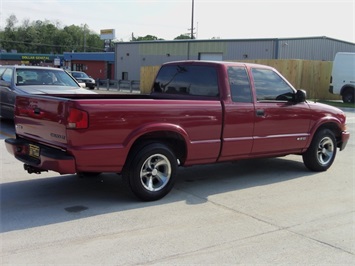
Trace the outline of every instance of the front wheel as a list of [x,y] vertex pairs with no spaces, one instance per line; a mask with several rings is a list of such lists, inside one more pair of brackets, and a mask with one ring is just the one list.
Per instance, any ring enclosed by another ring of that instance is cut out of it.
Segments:
[[306,167],[313,171],[326,171],[332,164],[335,158],[337,149],[335,136],[333,132],[328,129],[323,129],[316,133],[312,141],[310,146],[307,150],[303,155],[303,160]]
[[142,200],[147,201],[151,201],[160,199],[170,192],[174,185],[177,168],[177,160],[173,152],[165,145],[158,143],[153,143],[145,146],[133,155],[133,158],[127,167],[128,168],[124,173],[124,178],[135,195]]

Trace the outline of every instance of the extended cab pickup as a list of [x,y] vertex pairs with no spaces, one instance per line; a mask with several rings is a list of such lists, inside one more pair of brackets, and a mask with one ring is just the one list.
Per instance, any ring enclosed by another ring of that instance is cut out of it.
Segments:
[[150,95],[95,95],[39,96],[17,96],[15,115],[16,138],[9,138],[5,140],[8,151],[25,164],[25,169],[30,173],[39,173],[43,171],[52,170],[62,174],[98,174],[102,172],[120,173],[134,194],[142,200],[157,200],[166,195],[173,187],[178,166],[189,166],[197,164],[206,164],[250,158],[282,156],[290,154],[301,154],[306,167],[314,171],[325,171],[331,166],[335,158],[337,148],[344,149],[350,136],[346,129],[346,117],[341,110],[324,104],[307,102],[304,91],[297,90],[274,69],[267,66],[242,63],[195,61],[168,62],[161,67],[154,82]]

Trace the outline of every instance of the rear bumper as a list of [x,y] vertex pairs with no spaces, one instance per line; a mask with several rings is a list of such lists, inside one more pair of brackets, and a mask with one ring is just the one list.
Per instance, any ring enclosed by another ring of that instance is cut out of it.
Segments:
[[339,146],[340,150],[340,151],[344,150],[347,144],[350,137],[350,132],[346,131],[343,131],[341,137],[341,142]]
[[[51,170],[57,172],[61,174],[72,174],[76,173],[75,157],[69,155],[63,151],[46,146],[37,144],[38,143],[32,143],[26,140],[22,139],[9,138],[5,140],[5,144],[8,152],[13,155],[17,159],[22,162],[44,171],[47,170]],[[37,157],[33,157],[29,155],[29,144],[37,145],[40,149],[39,156]]]

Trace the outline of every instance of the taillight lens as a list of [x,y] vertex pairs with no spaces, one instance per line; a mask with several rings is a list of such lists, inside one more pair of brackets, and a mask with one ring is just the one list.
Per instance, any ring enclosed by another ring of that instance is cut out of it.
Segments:
[[72,129],[83,129],[88,128],[89,121],[88,120],[88,113],[79,109],[71,108],[69,110],[69,113],[67,121],[67,128]]

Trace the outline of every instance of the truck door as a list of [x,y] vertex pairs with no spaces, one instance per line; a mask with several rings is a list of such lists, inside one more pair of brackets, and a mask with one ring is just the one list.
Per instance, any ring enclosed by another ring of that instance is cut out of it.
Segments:
[[293,152],[299,152],[305,145],[309,136],[310,118],[310,113],[308,104],[304,102],[300,103],[295,103],[292,99],[295,92],[291,85],[287,82],[276,72],[271,69],[267,69],[254,67],[251,71],[256,94],[255,113],[254,141],[252,151],[252,155],[265,154],[272,155],[272,153],[279,154]]
[[253,143],[253,135],[255,115],[255,111],[249,78],[245,67],[241,66],[230,66],[228,69],[228,73],[231,96],[231,102],[225,102],[225,111],[223,135],[223,145],[220,160],[231,160],[249,156],[251,152]]

